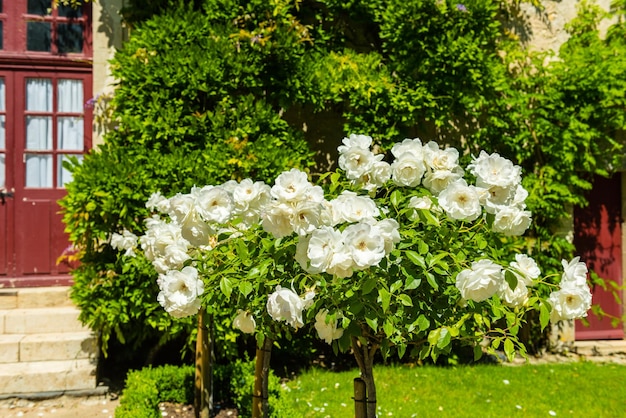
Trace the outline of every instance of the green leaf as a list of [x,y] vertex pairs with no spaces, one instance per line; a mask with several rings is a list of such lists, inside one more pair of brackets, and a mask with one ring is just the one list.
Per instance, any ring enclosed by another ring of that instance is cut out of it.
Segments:
[[251,283],[246,281],[240,281],[238,286],[240,292],[244,297],[251,293],[253,291],[253,287]]
[[405,344],[398,344],[397,347],[398,356],[401,360],[402,359],[406,351],[407,345]]
[[406,281],[405,284],[404,291],[409,290],[416,289],[421,283],[421,279],[409,277]]
[[420,241],[418,245],[418,252],[423,255],[428,253],[429,252],[429,248],[428,244],[424,241]]
[[548,307],[547,303],[542,303],[540,306],[540,324],[542,332],[545,329],[549,322],[550,318],[550,310]]
[[443,349],[447,347],[451,342],[451,335],[447,327],[443,327],[442,329],[441,327],[441,333],[439,334],[439,338],[436,346],[441,349]]
[[378,278],[376,277],[369,277],[365,282],[363,285],[362,290],[362,294],[365,295],[369,294],[377,285],[378,283]]
[[430,327],[430,323],[429,319],[425,316],[423,315],[418,316],[417,325],[420,331],[424,331],[428,329]]
[[408,295],[404,294],[400,294],[399,296],[398,294],[398,298],[403,305],[408,306],[413,306],[413,303],[411,299]]
[[395,293],[397,290],[401,288],[403,284],[401,280],[399,280],[395,282],[390,286],[390,291],[391,293]]
[[402,193],[398,190],[396,190],[391,194],[390,199],[391,204],[395,207],[399,206],[400,203],[402,199]]
[[388,337],[390,337],[394,332],[395,328],[391,321],[387,319],[384,323],[383,326],[383,330],[387,336]]
[[390,303],[391,295],[386,289],[382,288],[381,287],[378,291],[382,306],[383,312],[387,312],[389,308]]
[[223,277],[220,281],[220,289],[227,299],[231,297],[230,296],[232,292],[232,284],[231,280],[225,277]]
[[426,267],[425,262],[423,256],[420,255],[416,252],[411,250],[407,250],[405,253],[408,259],[414,264],[421,267]]
[[379,318],[375,317],[366,316],[365,318],[366,322],[374,332],[377,332],[378,330],[378,319]]
[[434,290],[438,290],[439,288],[439,286],[434,275],[432,273],[428,272],[425,273],[428,282]]
[[515,349],[512,340],[507,338],[504,342],[504,351],[509,361],[512,361],[514,357],[515,353]]
[[509,270],[505,270],[505,279],[509,286],[511,290],[515,290],[517,288],[518,282],[518,277],[513,273]]

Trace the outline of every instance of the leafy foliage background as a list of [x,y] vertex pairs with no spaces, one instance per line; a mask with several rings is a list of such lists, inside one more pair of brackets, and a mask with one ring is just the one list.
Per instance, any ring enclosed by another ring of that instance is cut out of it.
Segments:
[[[335,160],[337,144],[350,132],[371,134],[382,151],[406,136],[464,148],[466,160],[480,148],[500,153],[523,167],[529,209],[534,213],[534,227],[527,235],[526,244],[543,269],[558,268],[561,258],[568,258],[574,250],[571,241],[556,233],[576,205],[583,205],[594,175],[607,175],[622,165],[620,153],[625,122],[624,1],[615,1],[612,16],[617,18],[605,38],[600,37],[596,25],[607,16],[590,2],[581,1],[578,16],[568,27],[571,37],[558,53],[530,51],[520,43],[521,32],[510,31],[519,16],[519,1],[467,0],[461,6],[451,1],[350,0],[288,1],[236,0],[156,1],[132,0],[124,12],[128,23],[133,26],[132,36],[112,62],[118,85],[110,104],[115,129],[107,133],[104,145],[70,168],[75,176],[62,203],[68,232],[79,250],[80,266],[74,273],[73,297],[82,310],[82,320],[102,332],[104,348],[111,335],[135,348],[148,341],[161,343],[193,331],[191,320],[174,321],[157,305],[155,273],[144,259],[122,262],[108,244],[109,233],[127,229],[140,233],[146,212],[143,202],[157,189],[166,195],[188,190],[192,186],[248,177],[269,182],[286,167],[316,165],[313,175]],[[235,355],[234,336],[227,332],[228,318],[219,324],[224,340],[222,356]],[[515,26],[528,29],[526,22],[517,20]],[[308,147],[316,151],[315,161]]]

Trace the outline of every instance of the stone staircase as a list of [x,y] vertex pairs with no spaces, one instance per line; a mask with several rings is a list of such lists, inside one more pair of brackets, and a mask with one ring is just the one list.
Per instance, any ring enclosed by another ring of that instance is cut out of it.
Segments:
[[96,371],[98,356],[97,337],[78,321],[79,310],[69,301],[69,287],[44,287],[38,288],[0,289],[0,398],[17,397],[41,397],[84,392],[86,394],[96,391],[97,385]]

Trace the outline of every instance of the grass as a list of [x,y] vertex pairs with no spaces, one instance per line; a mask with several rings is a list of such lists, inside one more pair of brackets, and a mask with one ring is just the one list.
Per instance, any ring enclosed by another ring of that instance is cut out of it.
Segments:
[[[413,417],[578,417],[626,417],[626,366],[606,363],[577,362],[573,363],[538,365],[527,365],[516,367],[491,365],[444,367],[377,366],[374,371],[378,394],[378,416]],[[353,379],[359,375],[357,370],[337,373],[318,369],[310,369],[285,384],[282,395],[298,412],[298,417],[313,417],[352,418],[354,413],[353,396]]]

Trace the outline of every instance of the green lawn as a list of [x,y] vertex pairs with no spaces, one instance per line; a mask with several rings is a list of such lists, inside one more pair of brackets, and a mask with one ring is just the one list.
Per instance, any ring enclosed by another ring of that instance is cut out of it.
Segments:
[[[588,362],[562,364],[510,366],[462,366],[447,368],[440,367],[378,366],[374,370],[378,393],[379,417],[393,416],[398,417],[544,417],[557,416],[598,418],[603,417],[626,417],[626,366],[611,364],[596,364]],[[297,417],[340,417],[353,418],[352,380],[359,375],[357,370],[338,373],[317,369],[311,369],[286,383],[282,396],[298,411]]]

